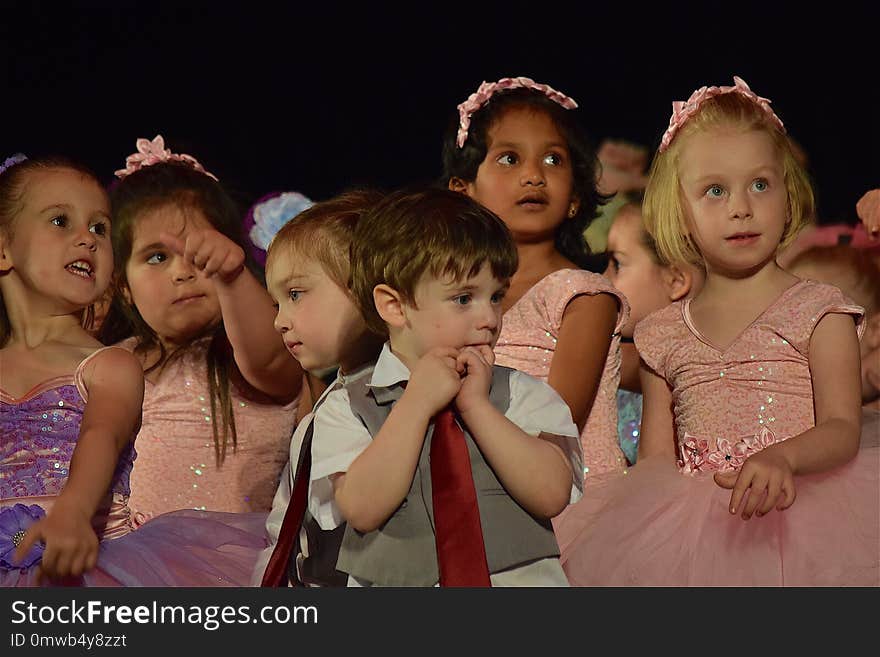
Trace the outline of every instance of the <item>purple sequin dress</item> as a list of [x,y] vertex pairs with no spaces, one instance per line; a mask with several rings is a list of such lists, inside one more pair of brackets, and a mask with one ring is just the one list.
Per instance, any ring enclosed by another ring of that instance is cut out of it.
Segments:
[[[127,502],[130,492],[129,477],[135,456],[134,446],[122,450],[107,497],[93,520],[93,527],[101,540],[97,567],[83,576],[62,583],[77,586],[230,586],[247,585],[258,553],[265,547],[265,513],[238,514],[183,510],[165,514],[136,529]],[[70,461],[76,444],[87,395],[82,379],[83,365],[100,350],[82,362],[73,376],[58,377],[40,384],[18,399],[0,389],[0,587],[35,586],[40,547],[31,551],[22,563],[16,563],[12,555],[23,530],[52,505],[66,483]]]

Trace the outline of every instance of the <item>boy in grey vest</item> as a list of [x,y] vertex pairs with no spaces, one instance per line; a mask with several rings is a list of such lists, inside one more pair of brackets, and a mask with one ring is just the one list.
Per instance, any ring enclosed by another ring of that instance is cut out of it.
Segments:
[[466,442],[491,585],[567,586],[550,520],[583,494],[582,453],[577,429],[565,403],[551,387],[518,371],[494,366],[493,348],[501,328],[501,302],[517,263],[517,253],[507,228],[497,216],[463,194],[440,190],[391,194],[365,213],[354,232],[351,288],[369,327],[389,337],[371,373],[329,393],[314,416],[309,510],[324,531],[347,523],[335,568],[348,574],[348,586],[432,586],[439,582],[430,456],[435,414],[451,404]]

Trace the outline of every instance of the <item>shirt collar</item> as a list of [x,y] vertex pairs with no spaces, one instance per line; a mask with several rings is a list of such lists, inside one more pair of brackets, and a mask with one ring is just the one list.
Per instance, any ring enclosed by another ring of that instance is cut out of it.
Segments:
[[391,351],[390,342],[386,341],[373,370],[372,376],[368,386],[374,388],[389,388],[399,383],[407,381],[410,377],[410,371],[402,361]]

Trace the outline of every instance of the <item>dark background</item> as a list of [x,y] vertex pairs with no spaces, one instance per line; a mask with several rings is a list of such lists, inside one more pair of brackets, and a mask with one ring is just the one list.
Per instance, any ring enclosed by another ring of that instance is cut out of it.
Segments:
[[770,98],[790,133],[806,150],[818,194],[820,221],[855,223],[855,203],[866,190],[880,186],[880,15],[877,3],[828,3],[813,11],[800,4],[698,3],[559,3],[551,1],[481,3],[459,2],[351,5],[335,2],[268,4],[249,1],[218,9],[217,3],[118,2],[96,3],[3,2],[0,17],[0,158],[20,150],[33,155],[57,151],[85,161],[107,181],[135,148],[135,138],[163,135],[169,148],[194,155],[246,204],[269,191],[298,190],[317,201],[358,183],[393,188],[439,176],[441,137],[456,108],[483,81],[524,74],[566,92],[580,103],[579,117],[597,142],[607,137],[628,139],[654,149],[668,122],[671,100],[685,98],[702,84],[731,84],[734,73],[743,77],[758,94]]

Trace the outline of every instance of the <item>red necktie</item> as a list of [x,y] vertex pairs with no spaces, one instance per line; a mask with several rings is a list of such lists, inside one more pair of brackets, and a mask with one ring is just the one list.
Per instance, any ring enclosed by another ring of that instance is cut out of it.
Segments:
[[[276,545],[267,564],[261,583],[261,587],[282,587],[288,583],[288,566],[291,555],[294,551],[295,543],[298,539],[306,507],[311,463],[311,440],[313,433],[310,426],[304,439],[294,480],[294,487],[284,516]],[[295,586],[300,584],[294,579],[290,579],[291,584]]]
[[436,416],[430,454],[433,505],[437,553],[440,576],[440,587],[486,587],[491,586],[480,519],[467,444],[462,430],[456,423],[451,408],[447,407]]

